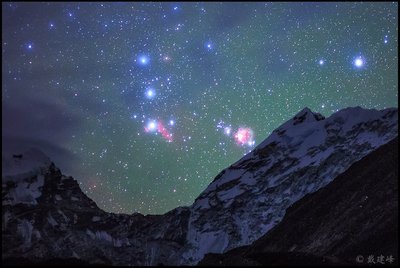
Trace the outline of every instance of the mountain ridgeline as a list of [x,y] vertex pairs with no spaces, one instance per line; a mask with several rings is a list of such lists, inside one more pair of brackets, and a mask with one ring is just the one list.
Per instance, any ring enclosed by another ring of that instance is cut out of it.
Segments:
[[[383,153],[376,159],[392,163],[395,157],[391,149],[398,134],[398,109],[369,110],[356,107],[340,110],[327,118],[306,108],[278,128],[251,152],[221,172],[189,207],[179,207],[162,215],[122,214],[106,213],[83,193],[74,179],[66,176],[39,150],[31,150],[21,155],[2,156],[2,262],[14,263],[23,260],[33,263],[58,259],[73,260],[94,264],[131,265],[195,265],[207,255],[201,263],[224,263],[224,255],[220,253],[232,254],[249,264],[262,264],[273,263],[271,258],[262,259],[268,254],[280,253],[277,258],[299,252],[309,253],[306,257],[317,262],[330,255],[329,261],[339,260],[348,262],[356,252],[368,253],[364,245],[376,240],[380,230],[390,232],[390,226],[395,223],[388,215],[394,209],[392,188],[397,190],[392,178],[383,170],[381,182],[377,168],[384,167],[394,174],[393,166],[381,164],[375,168],[373,160],[365,161],[380,150],[388,150],[388,154]],[[382,210],[380,217],[370,222],[371,213],[364,215],[357,210],[357,206],[365,206],[376,211]],[[380,198],[369,188],[376,183],[384,197]],[[376,235],[367,236],[365,232],[375,229]],[[331,232],[338,232],[337,237],[326,237]],[[341,217],[337,213],[341,209],[345,215]],[[393,245],[384,249],[391,253]],[[352,240],[358,247],[348,245]],[[363,170],[367,162],[369,169]],[[378,225],[378,219],[384,220]]]

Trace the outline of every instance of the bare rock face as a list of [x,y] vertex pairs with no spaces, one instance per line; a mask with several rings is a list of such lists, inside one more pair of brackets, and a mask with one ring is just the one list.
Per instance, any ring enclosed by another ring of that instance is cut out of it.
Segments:
[[326,118],[306,108],[277,129],[250,153],[220,173],[190,207],[179,207],[163,215],[120,214],[108,213],[102,210],[80,190],[79,185],[72,177],[66,177],[44,154],[37,150],[14,156],[3,156],[2,165],[2,252],[3,260],[21,259],[45,262],[51,259],[76,259],[87,263],[122,265],[194,265],[208,253],[222,253],[235,248],[253,243],[282,221],[287,209],[297,201],[325,186],[345,171],[354,163],[397,136],[398,130],[398,111],[394,108],[382,110],[368,110],[357,107],[344,109]]
[[27,263],[47,264],[64,260],[68,263],[130,265],[152,265],[164,262],[179,248],[186,242],[186,230],[189,213],[189,208],[177,208],[163,215],[153,215],[145,216],[137,213],[132,215],[108,213],[103,211],[89,198],[82,192],[77,181],[70,177],[63,176],[55,164],[40,156],[31,157],[28,153],[21,157],[9,159],[3,157],[2,222],[2,256],[6,263],[22,264]]

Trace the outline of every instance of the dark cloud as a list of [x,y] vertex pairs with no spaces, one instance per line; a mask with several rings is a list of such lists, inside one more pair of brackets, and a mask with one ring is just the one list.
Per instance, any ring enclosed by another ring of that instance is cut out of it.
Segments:
[[22,153],[31,147],[36,147],[44,152],[63,169],[69,170],[77,159],[65,146],[71,137],[72,133],[82,124],[80,117],[69,106],[62,102],[54,96],[40,96],[35,97],[27,95],[25,96],[13,96],[11,101],[4,100],[2,110],[2,140],[3,152],[7,153]]

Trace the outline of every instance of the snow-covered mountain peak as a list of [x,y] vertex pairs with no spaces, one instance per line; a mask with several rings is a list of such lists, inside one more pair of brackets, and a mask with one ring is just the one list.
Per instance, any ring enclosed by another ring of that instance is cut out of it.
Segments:
[[16,179],[16,177],[24,177],[38,173],[40,170],[48,168],[51,163],[51,159],[38,149],[34,148],[29,148],[25,153],[21,154],[2,154],[2,178],[3,182],[6,180]]
[[319,113],[316,113],[312,111],[307,107],[305,107],[292,118],[283,124],[276,130],[274,131],[278,131],[280,132],[285,131],[293,127],[294,126],[304,125],[306,124],[315,122],[320,121],[325,119],[325,117]]
[[[269,230],[281,220],[289,206],[307,194],[315,191],[327,184],[351,165],[376,148],[388,142],[397,136],[398,128],[398,108],[392,108],[383,110],[365,109],[357,107],[339,111],[326,118],[320,114],[312,112],[309,108],[305,108],[275,130],[251,152],[219,174],[194,202],[192,211],[190,239],[198,250],[191,256],[196,259],[205,251],[217,253],[250,243]],[[215,232],[221,224],[230,225],[223,231]],[[209,245],[207,250],[203,245],[206,241]],[[203,219],[206,214],[207,221]]]
[[300,111],[301,112],[297,113],[291,121],[292,124],[295,125],[305,122],[311,122],[323,120],[325,119],[325,117],[319,113],[316,113],[312,111],[307,107],[306,107]]

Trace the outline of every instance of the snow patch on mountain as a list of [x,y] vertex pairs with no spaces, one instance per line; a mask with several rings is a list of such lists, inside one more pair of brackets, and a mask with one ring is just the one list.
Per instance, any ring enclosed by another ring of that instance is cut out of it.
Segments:
[[44,186],[44,179],[43,175],[38,175],[30,181],[24,181],[14,184],[13,186],[3,198],[2,205],[13,205],[21,203],[26,204],[36,205],[37,203],[36,199],[41,196],[41,192],[40,187]]
[[23,240],[23,247],[29,247],[31,244],[32,239],[32,235],[34,227],[33,227],[32,223],[24,219],[21,222],[18,226],[18,233]]
[[57,221],[53,218],[51,214],[49,214],[47,218],[48,223],[53,227],[57,226],[58,225]]
[[51,163],[50,159],[42,152],[40,150],[32,148],[23,154],[10,156],[11,155],[2,155],[2,186],[4,194],[2,200],[2,205],[11,205],[22,204],[35,205],[37,204],[37,200],[41,195],[41,189],[44,184],[44,176],[45,170],[47,170]]

